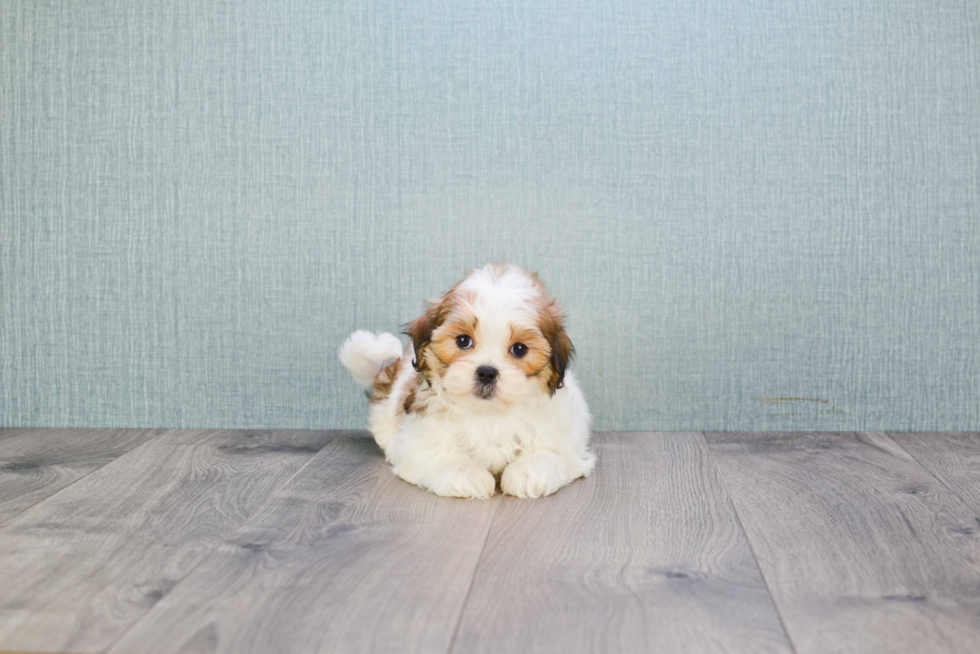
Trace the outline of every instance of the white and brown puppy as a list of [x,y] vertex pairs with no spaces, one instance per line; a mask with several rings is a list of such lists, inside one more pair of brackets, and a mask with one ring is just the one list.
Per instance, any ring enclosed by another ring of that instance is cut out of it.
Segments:
[[537,277],[514,265],[489,265],[471,272],[439,300],[431,301],[425,313],[405,327],[412,346],[404,349],[396,336],[357,331],[340,347],[339,359],[361,385],[369,387],[370,429],[397,476],[445,497],[486,498],[494,494],[498,474],[502,492],[519,497],[538,497],[550,494],[593,469],[594,457],[588,448],[591,419],[585,399],[572,373],[566,369],[575,350],[563,327],[563,314]]

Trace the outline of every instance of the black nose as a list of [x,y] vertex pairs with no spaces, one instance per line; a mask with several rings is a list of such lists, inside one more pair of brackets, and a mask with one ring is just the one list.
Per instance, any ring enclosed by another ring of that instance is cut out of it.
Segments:
[[491,384],[495,382],[498,376],[498,370],[492,366],[486,365],[479,366],[476,371],[476,375],[479,382],[483,384]]

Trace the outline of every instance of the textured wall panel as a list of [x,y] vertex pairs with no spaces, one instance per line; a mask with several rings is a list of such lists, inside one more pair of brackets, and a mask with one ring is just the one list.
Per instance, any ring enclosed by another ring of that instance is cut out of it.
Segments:
[[602,429],[979,429],[980,413],[980,4],[973,0],[829,0],[470,2],[177,1],[57,2],[0,0],[0,425],[351,427],[365,424],[363,395],[334,360],[336,346],[355,328],[396,330],[472,265],[508,258],[537,269],[566,303],[579,356],[576,367]]

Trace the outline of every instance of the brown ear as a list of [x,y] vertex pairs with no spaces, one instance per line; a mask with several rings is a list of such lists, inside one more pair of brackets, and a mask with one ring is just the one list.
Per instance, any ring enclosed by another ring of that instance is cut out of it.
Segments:
[[548,381],[548,386],[552,394],[557,390],[563,387],[565,373],[575,351],[574,347],[563,326],[563,316],[559,307],[553,305],[546,310],[542,326],[545,337],[548,341],[551,351],[550,365],[552,369],[552,373]]
[[403,329],[403,333],[411,338],[413,344],[415,360],[413,360],[413,366],[417,371],[421,371],[423,367],[422,351],[428,344],[431,339],[432,334],[437,325],[437,305],[431,302],[426,311],[418,318],[406,324]]

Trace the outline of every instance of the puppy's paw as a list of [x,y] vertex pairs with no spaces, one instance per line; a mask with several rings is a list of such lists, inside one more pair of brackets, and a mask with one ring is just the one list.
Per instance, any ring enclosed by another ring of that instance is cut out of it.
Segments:
[[503,492],[520,498],[535,498],[552,494],[572,480],[567,467],[558,455],[550,452],[541,452],[519,458],[506,467],[501,478],[501,488]]
[[429,475],[427,487],[432,491],[441,496],[473,499],[485,499],[494,495],[496,482],[494,476],[487,470],[475,466],[459,465],[435,471]]

